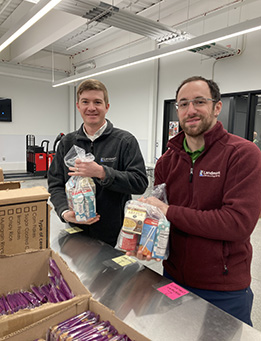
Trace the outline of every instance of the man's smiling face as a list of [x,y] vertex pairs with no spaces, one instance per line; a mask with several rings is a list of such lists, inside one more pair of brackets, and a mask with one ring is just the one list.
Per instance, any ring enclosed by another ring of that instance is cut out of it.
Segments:
[[97,131],[105,122],[105,116],[109,108],[109,104],[106,105],[105,103],[103,91],[97,90],[84,90],[79,97],[79,101],[76,104],[79,111],[84,122],[84,125],[87,132],[91,130]]
[[[193,102],[189,102],[188,106],[185,108],[179,107],[177,114],[179,119],[180,125],[185,133],[189,136],[197,137],[201,135],[212,128],[215,124],[217,120],[217,117],[221,109],[221,102],[214,103],[210,100],[207,100],[205,104],[198,106],[194,106]],[[184,84],[181,88],[178,94],[177,103],[182,103],[182,101],[187,101],[196,99],[211,99],[211,93],[208,85],[206,82],[199,80]]]

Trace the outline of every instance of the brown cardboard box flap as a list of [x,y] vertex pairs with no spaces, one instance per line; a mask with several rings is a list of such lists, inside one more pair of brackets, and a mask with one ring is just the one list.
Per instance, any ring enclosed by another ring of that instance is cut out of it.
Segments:
[[3,182],[4,181],[4,177],[2,168],[0,168],[0,182]]
[[53,258],[57,264],[65,280],[70,283],[70,287],[76,292],[76,295],[90,293],[81,282],[75,272],[71,271],[65,261],[54,251],[50,249],[43,250],[37,250],[11,255],[0,255],[0,273],[4,275],[1,278],[0,295],[6,294],[9,292],[13,292],[21,290],[28,290],[32,284],[37,286],[45,284],[49,281],[48,275],[49,271],[49,259]]
[[6,205],[16,203],[24,203],[34,201],[47,200],[50,195],[45,187],[41,186],[37,186],[35,187],[27,188],[23,188],[8,190],[9,189],[0,191],[0,206],[2,205]]
[[20,181],[10,181],[6,182],[0,182],[0,191],[3,190],[18,189],[22,186],[21,185]]

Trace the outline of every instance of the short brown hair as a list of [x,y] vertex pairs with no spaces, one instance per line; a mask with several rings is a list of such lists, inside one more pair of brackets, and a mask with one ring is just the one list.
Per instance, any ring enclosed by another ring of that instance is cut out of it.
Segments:
[[80,83],[77,90],[77,102],[79,102],[79,98],[83,91],[88,91],[93,90],[102,91],[104,95],[104,97],[105,105],[107,106],[109,102],[108,93],[107,89],[103,83],[95,79],[89,79]]
[[190,82],[197,81],[203,81],[207,83],[210,90],[210,91],[212,98],[216,103],[220,101],[221,100],[221,96],[219,88],[217,84],[212,80],[205,79],[204,77],[198,76],[192,76],[183,81],[176,91],[176,99],[177,101],[178,94],[181,88],[186,84]]

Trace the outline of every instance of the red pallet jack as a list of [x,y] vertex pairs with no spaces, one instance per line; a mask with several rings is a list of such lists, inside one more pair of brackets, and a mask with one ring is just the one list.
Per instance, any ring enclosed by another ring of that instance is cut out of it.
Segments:
[[62,138],[65,135],[62,133],[60,133],[56,138],[54,142],[53,149],[53,150],[48,152],[47,164],[47,168],[48,170],[50,166],[56,153],[56,148],[58,143]]
[[61,139],[65,135],[61,132],[56,138],[54,142],[53,151],[48,152],[49,142],[51,141],[45,140],[42,141],[40,146],[35,145],[35,135],[26,135],[26,171],[13,172],[5,173],[4,174],[5,179],[9,179],[38,177],[47,177],[47,173],[51,163],[56,153],[57,144]]
[[35,175],[44,176],[48,175],[47,174],[47,168],[48,150],[49,142],[48,140],[44,140],[42,141],[40,146],[35,145],[35,136],[33,135],[27,135],[26,138],[26,145],[27,167],[27,172],[32,173]]

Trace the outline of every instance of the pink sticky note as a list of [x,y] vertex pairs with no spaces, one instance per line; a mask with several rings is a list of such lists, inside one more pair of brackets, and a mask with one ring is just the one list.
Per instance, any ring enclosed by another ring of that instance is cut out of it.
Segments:
[[189,293],[190,292],[186,290],[173,282],[157,289],[159,291],[168,297],[173,300],[178,298]]

